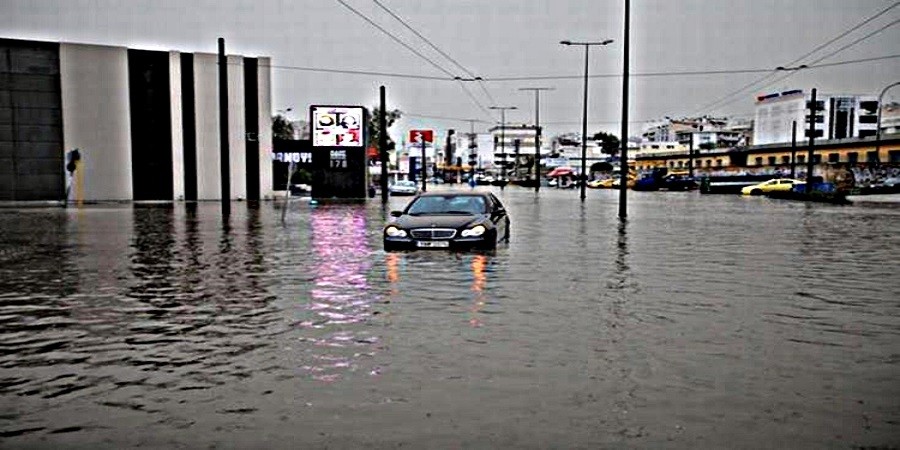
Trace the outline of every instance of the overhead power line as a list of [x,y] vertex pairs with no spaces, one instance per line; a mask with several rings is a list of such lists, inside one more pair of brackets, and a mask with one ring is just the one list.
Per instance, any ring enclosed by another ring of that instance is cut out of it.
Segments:
[[[407,29],[424,42],[431,48],[449,61],[465,73],[471,78],[477,81],[479,86],[491,103],[495,104],[496,102],[481,78],[476,76],[473,72],[464,66],[446,52],[441,49],[430,40],[418,31],[397,14],[378,0],[372,0],[375,4],[404,26]],[[474,96],[466,89],[468,95],[474,99]],[[476,101],[480,109],[484,110],[483,106]],[[465,89],[464,85],[460,85]]]
[[362,75],[388,77],[416,79],[440,81],[452,81],[452,78],[441,76],[431,76],[410,74],[367,71],[323,68],[297,66],[279,65],[269,65],[270,68],[277,69],[316,72],[355,75]]
[[[352,75],[391,77],[437,81],[457,81],[453,78],[447,77],[373,71],[368,71],[301,66],[281,65],[267,65],[274,69],[343,74]],[[630,77],[668,77],[710,75],[745,74],[752,73],[773,72],[772,69],[724,69],[720,70],[653,72],[631,74]],[[882,56],[810,65],[805,70],[855,64],[900,58],[900,54]],[[494,82],[571,79],[583,79],[583,76],[575,76],[564,75],[560,76],[514,77],[494,78],[485,81]],[[592,78],[620,78],[623,74],[597,74],[588,76]],[[229,64],[239,66],[239,62]]]
[[[841,33],[798,58],[794,59],[788,66],[793,65],[853,32],[866,25],[885,14],[892,9],[900,5],[900,2],[896,2],[891,5]],[[768,74],[745,85],[736,90],[729,93],[715,101],[708,104],[697,111],[703,112],[712,108],[724,106],[734,101],[733,99],[737,96],[769,80],[778,73],[774,70],[770,70]],[[772,83],[776,83],[792,75],[790,72],[789,74]]]
[[464,72],[470,77],[476,77],[473,73],[454,59],[448,54],[439,48],[427,38],[420,33],[386,6],[377,0],[373,0],[374,3],[390,15],[423,41],[434,50]]
[[391,33],[342,0],[336,0],[342,5],[355,14],[399,44],[424,60],[440,71],[451,77],[455,75],[444,68],[395,36]]

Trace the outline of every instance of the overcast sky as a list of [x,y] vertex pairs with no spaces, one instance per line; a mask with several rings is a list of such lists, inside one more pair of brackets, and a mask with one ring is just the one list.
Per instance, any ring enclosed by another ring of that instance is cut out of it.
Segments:
[[[408,128],[432,127],[442,135],[448,127],[468,131],[468,122],[420,117],[425,116],[480,120],[475,129],[481,132],[500,117],[477,106],[518,106],[520,110],[507,112],[507,123],[533,122],[535,96],[518,88],[542,86],[556,89],[541,96],[541,120],[550,134],[581,129],[584,56],[582,48],[560,46],[559,40],[616,40],[612,45],[590,49],[590,75],[621,75],[623,63],[623,0],[377,0],[463,67],[458,67],[423,42],[372,0],[0,0],[0,37],[121,45],[136,48],[215,52],[217,37],[225,37],[228,53],[273,57],[273,65],[377,72],[442,77],[446,80],[324,73],[278,68],[273,69],[273,109],[294,108],[293,119],[302,118],[309,104],[377,104],[378,86],[387,86],[389,106],[408,114],[391,132],[398,137]],[[885,0],[632,0],[631,73],[772,69],[789,63],[898,2]],[[706,114],[750,117],[757,94],[796,88],[832,93],[878,94],[883,87],[900,79],[900,57],[860,63],[807,69],[780,81],[776,76],[713,108],[706,107],[768,73],[757,73],[637,77],[631,80],[630,120],[638,122],[685,115]],[[810,63],[887,25],[884,30],[818,63],[823,64],[900,54],[900,25],[900,5],[843,38],[795,64]],[[589,132],[604,130],[619,134],[621,111],[621,77],[590,78],[589,101]],[[375,28],[340,2],[346,3],[433,61],[441,71]],[[462,68],[489,81],[465,83],[474,100],[447,73],[467,77]],[[563,80],[490,81],[498,77],[572,76]],[[629,134],[638,134],[644,124],[632,122]],[[900,87],[887,97],[900,100]]]

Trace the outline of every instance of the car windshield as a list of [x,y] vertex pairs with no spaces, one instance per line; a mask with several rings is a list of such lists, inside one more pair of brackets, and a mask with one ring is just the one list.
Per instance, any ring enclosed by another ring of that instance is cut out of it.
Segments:
[[486,208],[486,204],[484,198],[477,196],[425,196],[419,198],[411,204],[406,213],[412,215],[435,214],[481,214],[485,212]]
[[398,181],[394,184],[399,187],[415,187],[416,185],[414,182],[410,181]]

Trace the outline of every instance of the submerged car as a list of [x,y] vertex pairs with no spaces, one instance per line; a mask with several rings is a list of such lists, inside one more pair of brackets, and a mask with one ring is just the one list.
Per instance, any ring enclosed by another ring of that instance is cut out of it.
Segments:
[[404,210],[391,212],[392,220],[384,227],[383,234],[384,249],[388,251],[419,248],[462,249],[473,248],[490,250],[496,248],[498,242],[504,241],[508,242],[510,237],[510,219],[503,205],[491,192],[437,192],[420,194],[408,204]]
[[419,193],[419,188],[416,182],[406,180],[402,180],[396,182],[389,187],[389,193],[395,196],[408,195],[415,195]]
[[760,183],[742,188],[740,192],[744,195],[760,195],[773,192],[788,192],[792,190],[795,185],[805,185],[805,181],[793,179],[780,178],[770,180]]

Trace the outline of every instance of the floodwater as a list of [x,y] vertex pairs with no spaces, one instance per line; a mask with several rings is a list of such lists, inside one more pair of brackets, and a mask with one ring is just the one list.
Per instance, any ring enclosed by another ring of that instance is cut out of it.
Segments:
[[[583,206],[576,191],[543,190],[537,199],[531,191],[509,188],[500,193],[512,216],[512,242],[493,253],[383,252],[380,231],[387,213],[380,204],[311,206],[301,199],[291,204],[282,220],[281,204],[233,204],[231,217],[223,224],[218,203],[166,206],[97,205],[83,208],[0,210],[0,447],[297,448],[672,448],[851,448],[863,446],[900,447],[900,209],[825,205],[691,193],[630,193],[628,223],[616,219],[617,192],[592,190]],[[391,199],[396,210],[409,199]]]

